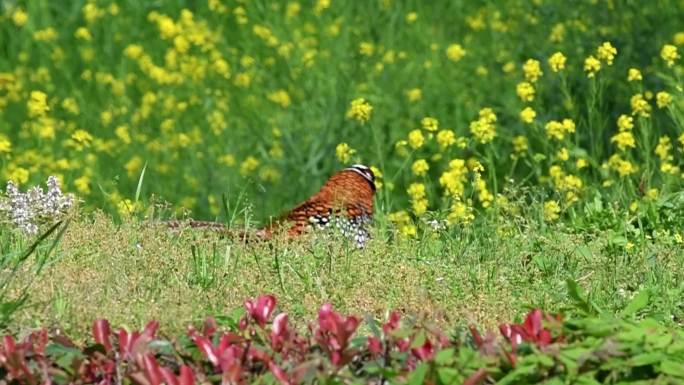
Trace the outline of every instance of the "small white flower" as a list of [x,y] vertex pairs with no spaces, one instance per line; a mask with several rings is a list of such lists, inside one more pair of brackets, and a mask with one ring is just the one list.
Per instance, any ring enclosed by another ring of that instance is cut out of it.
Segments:
[[31,188],[25,193],[20,192],[16,186],[12,181],[8,181],[6,186],[5,197],[0,196],[0,221],[3,217],[21,231],[31,235],[37,234],[39,230],[39,225],[53,222],[66,213],[67,210],[73,206],[74,199],[71,194],[64,196],[60,188],[58,181],[54,176],[50,176],[47,181],[48,191],[44,192],[42,188],[38,186]]

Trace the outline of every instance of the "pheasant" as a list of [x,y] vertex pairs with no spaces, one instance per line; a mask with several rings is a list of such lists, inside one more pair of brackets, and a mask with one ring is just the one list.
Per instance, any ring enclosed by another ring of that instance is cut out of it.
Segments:
[[[261,240],[267,240],[272,238],[274,234],[282,231],[289,237],[297,237],[312,228],[321,229],[333,226],[346,237],[352,240],[359,248],[363,248],[369,237],[367,226],[372,219],[373,213],[373,197],[376,190],[375,175],[369,167],[357,164],[337,172],[328,179],[318,192],[270,224],[255,231],[253,236]],[[195,228],[204,228],[224,232],[230,232],[226,225],[217,222],[193,221],[171,221],[166,223],[172,228],[190,227]],[[250,238],[250,234],[240,233],[240,238],[244,240]]]

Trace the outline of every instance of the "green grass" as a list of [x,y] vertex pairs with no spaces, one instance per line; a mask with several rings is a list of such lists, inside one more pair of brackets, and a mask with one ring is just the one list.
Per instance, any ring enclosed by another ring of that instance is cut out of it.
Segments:
[[[29,305],[12,319],[13,329],[45,323],[82,334],[95,317],[107,317],[115,324],[137,326],[154,317],[173,330],[240,306],[245,298],[272,291],[291,314],[313,314],[320,303],[331,300],[343,311],[380,314],[392,307],[452,325],[475,321],[491,327],[522,314],[529,306],[561,311],[572,301],[565,288],[568,278],[577,281],[599,307],[615,313],[640,289],[650,290],[652,299],[646,311],[667,323],[682,324],[684,197],[684,66],[683,2],[514,0],[509,2],[380,0],[366,2],[324,1],[177,1],[171,2],[22,0],[2,3],[0,14],[0,182],[13,179],[24,191],[55,174],[84,204],[47,260],[48,242],[16,272],[2,268],[11,291],[2,301],[20,298],[28,285]],[[265,223],[317,190],[328,176],[355,161],[374,166],[379,178],[373,241],[363,253],[335,240],[309,239],[242,246],[209,234],[186,232],[179,237],[149,223],[184,212],[197,219],[218,218],[236,227]],[[0,217],[1,257],[12,263],[34,242]],[[373,109],[367,121],[347,114],[351,103],[363,97]],[[568,61],[556,72],[548,59],[560,52]],[[600,60],[601,71],[589,73],[584,63],[593,56]],[[427,219],[447,226],[437,234],[429,228]],[[520,114],[530,107],[537,115],[527,122]],[[637,69],[642,79],[627,79],[630,69]],[[534,98],[517,91],[534,87]]]
[[[576,280],[596,305],[609,312],[618,312],[636,291],[649,290],[652,300],[644,311],[666,323],[681,324],[684,320],[684,256],[679,245],[649,241],[629,251],[609,245],[605,231],[577,236],[564,227],[540,228],[533,223],[519,223],[510,227],[510,235],[502,236],[496,232],[502,223],[484,223],[475,228],[447,234],[435,234],[420,240],[391,240],[381,226],[376,226],[373,241],[361,252],[338,238],[309,237],[296,242],[276,241],[260,244],[241,245],[209,233],[188,230],[176,236],[163,227],[137,221],[128,221],[118,226],[104,214],[81,217],[70,225],[52,262],[31,286],[29,304],[14,317],[11,328],[46,325],[80,335],[86,332],[95,318],[106,317],[115,325],[139,327],[152,318],[161,321],[165,332],[179,332],[191,323],[198,324],[208,315],[227,316],[247,298],[263,293],[275,293],[282,309],[293,315],[314,316],[320,303],[330,301],[343,312],[383,316],[387,309],[394,308],[413,316],[426,317],[448,327],[474,322],[493,329],[499,322],[520,318],[530,307],[540,307],[548,311],[561,311],[571,308],[572,299],[566,291],[566,279]],[[17,283],[32,280],[35,272],[29,263],[17,277]]]

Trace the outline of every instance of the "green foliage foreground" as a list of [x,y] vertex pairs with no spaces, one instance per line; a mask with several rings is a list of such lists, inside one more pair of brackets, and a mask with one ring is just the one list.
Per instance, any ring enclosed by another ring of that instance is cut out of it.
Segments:
[[[5,336],[0,346],[0,378],[6,381],[32,384],[51,382],[59,384],[80,383],[160,385],[192,385],[196,383],[237,384],[346,384],[369,383],[444,384],[676,384],[684,381],[684,334],[681,329],[672,329],[650,319],[637,322],[628,320],[648,303],[648,293],[640,292],[627,306],[620,318],[584,315],[578,318],[564,320],[535,309],[519,324],[504,323],[499,326],[501,336],[491,333],[483,335],[472,324],[467,332],[447,333],[431,325],[412,323],[393,311],[382,324],[367,318],[371,333],[366,337],[356,335],[361,319],[340,314],[328,303],[320,307],[317,320],[309,323],[309,329],[301,334],[291,328],[288,314],[275,312],[276,298],[268,294],[244,302],[245,309],[227,322],[227,330],[211,318],[206,320],[201,330],[189,327],[186,335],[174,341],[157,337],[158,322],[151,322],[141,331],[113,330],[107,320],[100,319],[93,322],[92,336],[85,345],[75,343],[63,335],[50,336],[45,329],[32,333],[17,343],[13,337]],[[570,281],[571,290],[580,309],[592,309]]]

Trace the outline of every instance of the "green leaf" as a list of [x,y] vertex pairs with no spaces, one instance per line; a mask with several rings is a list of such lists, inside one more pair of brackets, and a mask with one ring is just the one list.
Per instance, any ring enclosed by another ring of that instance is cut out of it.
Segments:
[[625,317],[633,316],[635,314],[640,310],[644,308],[648,305],[650,296],[649,291],[646,289],[642,290],[636,295],[632,299],[629,303],[623,310],[621,314]]
[[147,165],[147,162],[145,162],[144,166],[139,177],[139,178],[135,193],[135,199],[134,197],[135,202],[138,202],[142,189],[145,174]]
[[449,348],[440,351],[436,354],[434,360],[437,365],[448,365],[452,360],[455,355],[455,349],[453,348]]
[[574,252],[576,257],[580,257],[587,261],[592,259],[592,254],[588,246],[584,245],[580,245],[576,247]]
[[429,367],[427,363],[420,363],[415,369],[409,376],[407,383],[409,385],[422,385],[426,376]]
[[438,377],[441,384],[455,384],[462,383],[462,377],[457,369],[453,368],[438,368],[437,373]]
[[498,385],[519,384],[528,383],[522,380],[536,373],[538,369],[533,365],[528,366],[519,366],[514,370],[510,372],[496,383]]
[[577,283],[577,282],[571,279],[567,279],[566,281],[568,289],[568,293],[571,298],[575,300],[575,305],[586,314],[601,314],[602,310],[592,301],[587,298],[583,295],[582,290]]
[[661,362],[666,356],[661,352],[650,352],[648,353],[644,353],[636,355],[629,360],[628,362],[630,366],[638,367],[639,366],[652,365]]
[[684,379],[684,362],[677,362],[667,359],[661,363],[660,367],[660,371],[663,373]]
[[410,348],[418,348],[424,345],[426,341],[426,334],[424,330],[420,330],[415,336],[410,346]]

